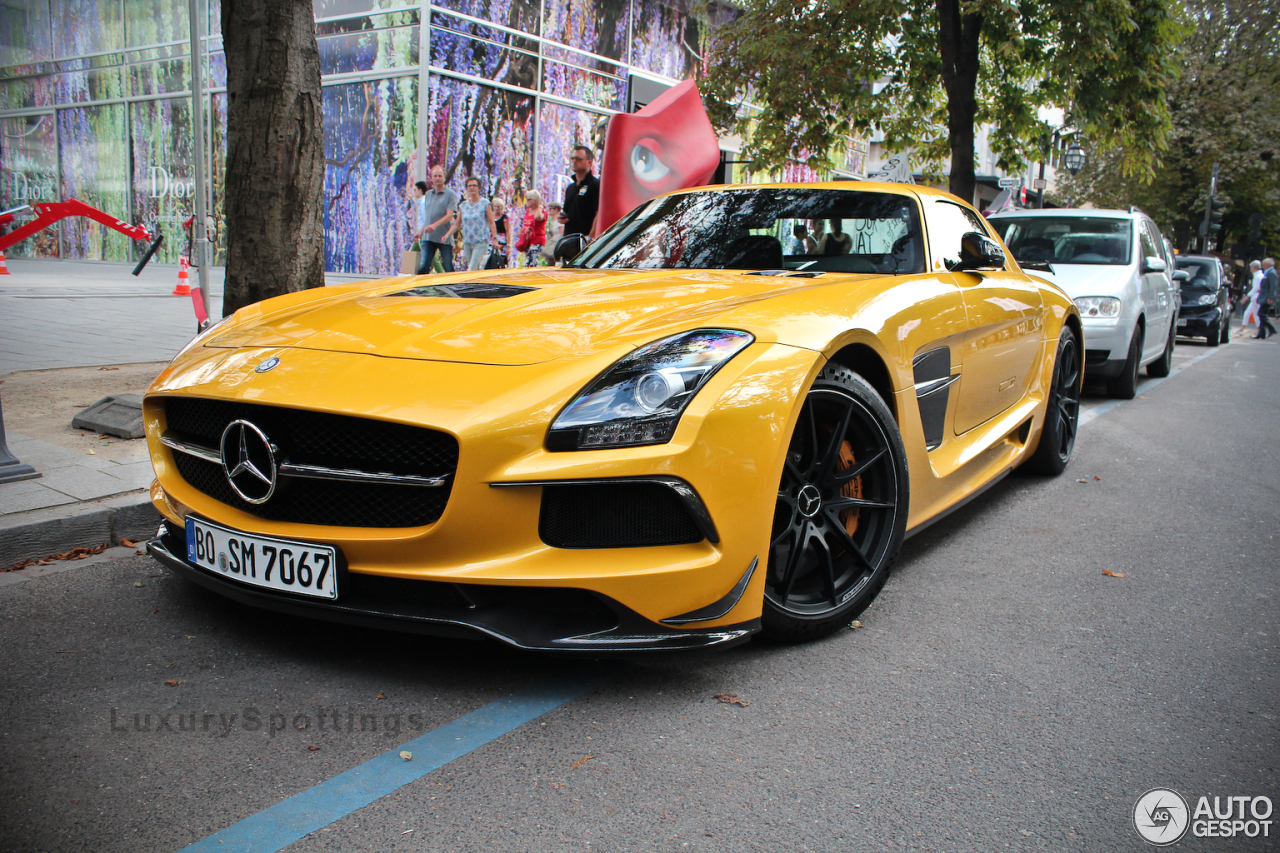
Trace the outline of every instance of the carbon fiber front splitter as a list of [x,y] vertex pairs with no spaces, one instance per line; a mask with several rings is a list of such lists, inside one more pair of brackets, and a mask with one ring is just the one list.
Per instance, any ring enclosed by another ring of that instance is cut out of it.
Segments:
[[[171,525],[168,531],[147,543],[147,552],[168,569],[190,581],[240,603],[283,613],[372,628],[469,639],[488,638],[524,650],[596,656],[730,647],[745,642],[761,629],[759,620],[708,629],[675,630],[649,620],[613,600],[594,592],[524,587],[516,588],[453,584],[349,575],[348,590],[335,601],[314,599],[252,587],[191,564],[185,557],[185,542]],[[450,594],[421,596],[411,593],[434,588]]]

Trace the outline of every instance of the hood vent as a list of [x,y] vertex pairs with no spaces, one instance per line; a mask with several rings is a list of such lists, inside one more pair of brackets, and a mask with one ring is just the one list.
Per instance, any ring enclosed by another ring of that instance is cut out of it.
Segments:
[[387,296],[406,296],[440,298],[479,299],[497,299],[510,297],[538,289],[533,287],[487,282],[474,282],[472,283],[459,283],[421,286],[389,294]]

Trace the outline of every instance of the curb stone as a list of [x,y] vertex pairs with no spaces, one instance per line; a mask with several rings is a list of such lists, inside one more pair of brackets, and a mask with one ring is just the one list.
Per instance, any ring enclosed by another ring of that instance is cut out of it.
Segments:
[[117,546],[122,538],[146,540],[153,537],[160,522],[160,516],[151,503],[148,492],[140,491],[93,503],[74,504],[0,516],[0,569],[30,558],[41,558],[77,547],[92,547],[108,541]]

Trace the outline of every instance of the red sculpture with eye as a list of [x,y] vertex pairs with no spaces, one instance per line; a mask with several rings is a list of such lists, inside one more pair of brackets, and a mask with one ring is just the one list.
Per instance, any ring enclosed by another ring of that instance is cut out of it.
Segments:
[[719,165],[719,143],[702,103],[695,81],[689,80],[678,84],[634,114],[617,114],[610,119],[605,141],[597,226],[598,234],[641,203],[663,193],[682,188],[705,185]]

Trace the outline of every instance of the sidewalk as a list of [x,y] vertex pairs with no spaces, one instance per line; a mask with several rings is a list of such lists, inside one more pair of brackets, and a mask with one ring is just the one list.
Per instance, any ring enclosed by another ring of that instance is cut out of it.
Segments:
[[[0,380],[12,372],[167,362],[194,336],[196,322],[191,297],[170,295],[178,279],[178,266],[151,264],[135,279],[128,264],[43,260],[7,259],[10,276],[0,276]],[[151,464],[141,441],[137,452],[106,459],[90,450],[76,451],[8,428],[5,435],[11,454],[40,473],[40,478],[0,484],[0,570],[24,560],[120,540],[151,538],[160,520],[146,495],[152,479]],[[210,269],[211,315],[220,316],[224,268]],[[103,372],[100,392],[84,404],[123,390],[114,380],[119,374]],[[364,280],[366,275],[329,275],[328,283]],[[0,412],[4,403],[5,385],[0,385]],[[196,287],[199,278],[192,270],[189,284]]]

